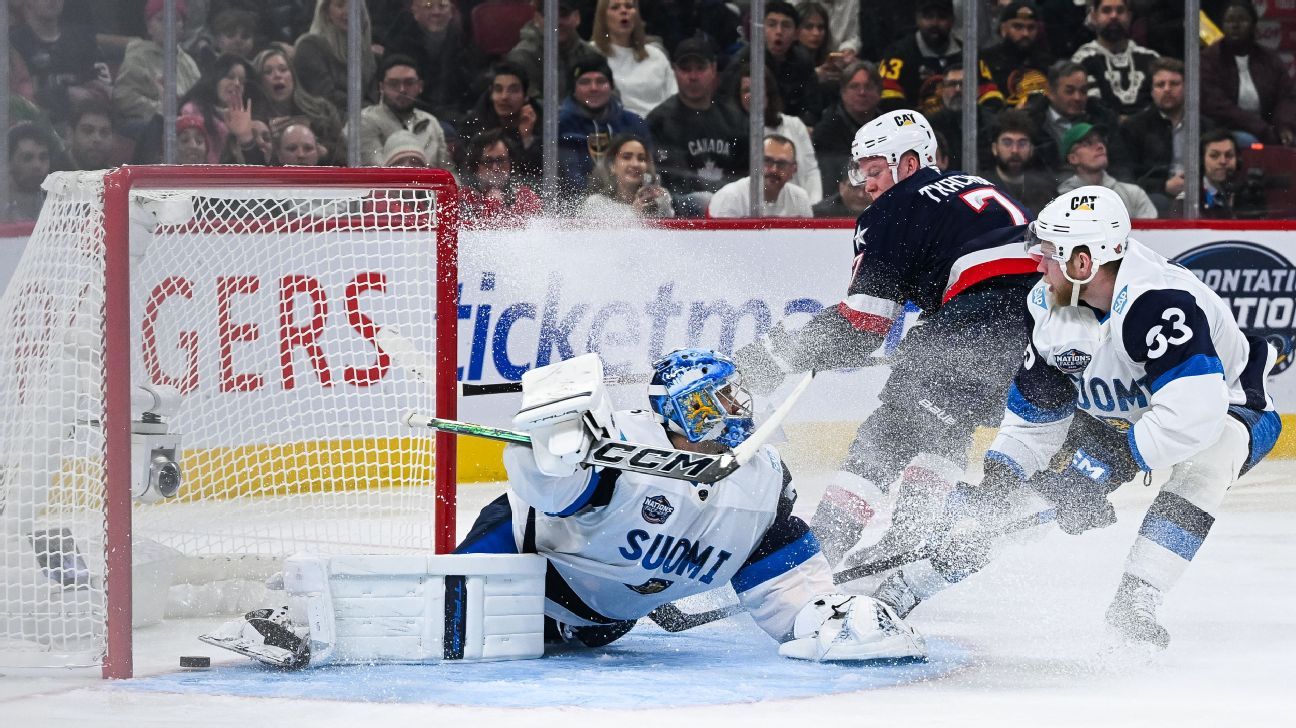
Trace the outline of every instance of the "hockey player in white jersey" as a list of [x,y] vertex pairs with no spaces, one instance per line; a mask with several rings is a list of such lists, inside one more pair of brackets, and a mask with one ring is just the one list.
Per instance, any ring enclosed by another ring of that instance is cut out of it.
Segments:
[[906,616],[921,600],[984,566],[988,551],[985,534],[1002,524],[1012,503],[1028,486],[1057,505],[1057,522],[1067,533],[1078,534],[1116,521],[1106,496],[1122,483],[1155,470],[1171,471],[1146,514],[1126,561],[1120,584],[1105,619],[1123,639],[1165,647],[1170,637],[1155,615],[1164,594],[1179,580],[1210,530],[1217,510],[1231,484],[1270,451],[1282,427],[1264,385],[1276,355],[1263,339],[1243,335],[1228,305],[1193,275],[1130,237],[1129,215],[1121,199],[1105,187],[1085,186],[1054,199],[1031,225],[1032,249],[1044,277],[1029,295],[1032,338],[1009,392],[1000,431],[985,456],[983,483],[967,489],[969,520],[954,525],[932,558],[894,573],[874,593]]
[[[544,642],[597,648],[619,638],[659,605],[730,584],[758,625],[778,642],[781,656],[830,662],[925,657],[925,642],[885,604],[870,597],[837,593],[828,563],[805,522],[791,514],[796,496],[788,471],[775,448],[767,446],[729,475],[711,484],[581,464],[592,443],[601,437],[690,452],[721,453],[739,445],[754,432],[750,401],[733,361],[712,351],[685,348],[656,361],[648,390],[650,410],[613,411],[604,387],[602,364],[594,353],[525,373],[523,400],[513,426],[530,434],[531,446],[510,445],[503,454],[510,485],[508,492],[484,508],[454,556],[435,557],[437,574],[472,574],[480,567],[485,586],[451,589],[452,576],[424,600],[424,565],[393,575],[390,557],[349,557],[341,571],[315,557],[285,567],[289,606],[255,611],[202,638],[208,642],[284,668],[336,662],[424,661],[434,659],[513,659],[541,654],[526,645],[537,633],[514,627],[518,604],[536,594],[534,618],[543,606]],[[518,572],[500,577],[500,559],[535,560],[535,556],[498,556],[538,554],[548,559],[532,578]],[[464,607],[484,590],[503,597],[503,607]],[[395,577],[372,588],[357,580],[376,574]],[[463,559],[464,570],[443,560]],[[439,610],[425,604],[445,605],[444,625]]]
[[768,446],[734,473],[711,485],[578,464],[599,431],[633,442],[700,452],[722,452],[743,442],[754,430],[749,398],[733,361],[714,351],[684,348],[655,361],[648,390],[650,410],[613,411],[601,384],[601,366],[595,379],[566,385],[541,368],[523,375],[523,406],[513,424],[531,435],[532,447],[510,446],[504,451],[510,491],[484,509],[457,553],[539,553],[547,557],[546,604],[548,638],[598,647],[622,636],[641,618],[662,604],[730,584],[759,626],[780,643],[779,654],[800,659],[835,660],[917,657],[925,653],[922,639],[878,601],[836,593],[829,565],[805,523],[791,514],[796,497],[790,474],[775,448]]

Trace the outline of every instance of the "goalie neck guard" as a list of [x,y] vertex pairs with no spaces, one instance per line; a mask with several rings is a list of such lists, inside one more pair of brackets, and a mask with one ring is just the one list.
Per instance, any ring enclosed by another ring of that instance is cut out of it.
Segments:
[[750,396],[741,383],[741,376],[734,362],[724,355],[706,349],[680,349],[666,355],[652,364],[653,374],[647,391],[651,410],[660,418],[668,430],[684,437],[690,442],[713,441],[731,448],[741,444],[754,430]]

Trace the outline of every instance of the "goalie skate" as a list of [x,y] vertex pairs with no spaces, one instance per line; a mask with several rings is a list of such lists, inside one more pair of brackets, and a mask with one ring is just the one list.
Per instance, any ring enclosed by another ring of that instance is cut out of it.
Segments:
[[271,666],[287,669],[299,669],[309,664],[309,642],[296,632],[288,615],[288,607],[259,609],[249,612],[241,618],[226,623],[212,633],[198,636],[200,640],[208,644],[235,652]]
[[899,618],[889,606],[870,597],[833,594],[818,596],[804,607],[798,615],[793,629],[794,639],[780,645],[779,654],[791,658],[818,661],[850,661],[921,658],[927,656],[924,639]]

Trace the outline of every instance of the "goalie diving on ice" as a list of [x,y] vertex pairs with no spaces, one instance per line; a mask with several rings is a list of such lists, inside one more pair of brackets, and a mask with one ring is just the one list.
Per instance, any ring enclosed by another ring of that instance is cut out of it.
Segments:
[[[509,444],[503,455],[510,482],[507,492],[485,507],[454,555],[430,557],[348,556],[335,570],[325,557],[294,557],[285,572],[288,607],[253,612],[203,639],[262,661],[286,667],[361,662],[514,659],[542,656],[545,644],[597,649],[623,636],[643,617],[668,602],[730,585],[758,625],[779,643],[778,653],[791,658],[830,661],[894,660],[925,657],[925,641],[884,603],[865,596],[840,594],[813,533],[792,511],[796,497],[791,474],[775,448],[766,444],[769,423],[757,429],[741,374],[730,358],[709,350],[682,348],[654,362],[646,409],[614,410],[605,389],[601,360],[593,353],[524,373],[522,403],[512,425],[529,437],[529,445]],[[751,458],[716,482],[707,483],[588,462],[589,448],[605,437],[664,449],[723,455],[755,444]],[[398,571],[391,559],[405,559],[408,574],[392,578],[380,595],[396,597],[404,583],[412,593],[430,582],[434,595],[421,601],[366,597],[358,581]]]

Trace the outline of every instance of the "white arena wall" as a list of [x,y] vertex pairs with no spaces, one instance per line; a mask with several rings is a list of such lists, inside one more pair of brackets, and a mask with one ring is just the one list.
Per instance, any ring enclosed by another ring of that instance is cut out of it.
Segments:
[[[693,345],[733,350],[782,319],[794,326],[822,307],[840,301],[850,277],[852,223],[804,220],[671,221],[649,227],[611,228],[544,219],[523,229],[465,230],[460,234],[460,380],[467,382],[515,381],[528,368],[589,351],[599,352],[611,374],[642,373],[653,358],[675,347]],[[1148,221],[1135,224],[1135,238],[1170,258],[1179,258],[1231,302],[1244,329],[1270,337],[1285,355],[1272,381],[1274,395],[1288,425],[1296,420],[1296,372],[1289,371],[1296,321],[1296,221],[1220,222]],[[835,440],[843,446],[854,426],[875,404],[874,395],[887,370],[879,368],[825,374],[807,393],[787,426],[796,447],[798,429],[831,424],[843,434]],[[498,444],[460,438],[460,480],[501,479]],[[516,394],[461,398],[460,419],[505,426],[516,407]],[[0,226],[0,283],[7,283],[31,231],[31,226]],[[211,271],[199,261],[177,261],[175,275],[246,275],[254,270]],[[624,407],[644,404],[641,386],[614,387],[614,394]],[[158,346],[178,346],[179,331],[168,331],[164,314],[157,317]],[[1284,457],[1296,454],[1296,438],[1290,425],[1276,452]],[[340,305],[327,325],[348,326]],[[249,396],[212,387],[204,396]],[[272,332],[274,311],[267,311],[263,326]],[[376,251],[372,269],[383,265]],[[349,393],[337,391],[340,406]],[[295,386],[319,386],[310,379]],[[393,368],[385,376],[403,376]]]

